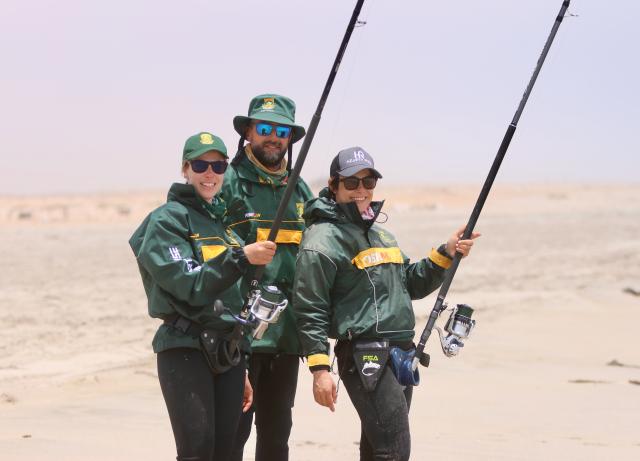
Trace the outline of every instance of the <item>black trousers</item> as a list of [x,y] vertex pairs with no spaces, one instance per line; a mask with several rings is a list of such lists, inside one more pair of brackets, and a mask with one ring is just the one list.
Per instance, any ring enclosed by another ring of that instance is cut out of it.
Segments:
[[413,385],[404,387],[399,384],[388,362],[380,378],[374,391],[370,392],[365,391],[351,353],[351,348],[342,346],[336,353],[338,360],[339,373],[350,398],[361,420],[360,461],[408,461],[410,456],[411,443],[408,414],[413,390]]
[[213,375],[201,350],[188,348],[176,348],[157,353],[158,376],[168,411],[175,440],[178,461],[226,461],[230,459],[233,442],[242,410],[245,370],[244,360],[237,366],[222,374]]
[[236,461],[241,461],[245,444],[250,435],[252,422],[255,412],[255,421],[257,438],[256,442],[255,461],[287,461],[289,457],[289,449],[288,442],[292,425],[292,409],[294,405],[300,357],[294,355],[253,353],[249,361],[249,377],[254,393],[253,407],[247,412],[242,415],[238,430],[231,460]]

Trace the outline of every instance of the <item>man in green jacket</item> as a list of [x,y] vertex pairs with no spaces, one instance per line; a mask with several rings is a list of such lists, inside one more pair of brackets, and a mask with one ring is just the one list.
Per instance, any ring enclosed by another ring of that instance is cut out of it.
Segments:
[[[267,240],[276,212],[288,182],[292,156],[292,145],[305,135],[305,128],[295,124],[295,103],[289,98],[274,94],[263,94],[251,99],[247,116],[236,116],[233,121],[235,129],[240,136],[238,151],[225,177],[222,194],[227,205],[226,225],[248,243]],[[294,404],[301,350],[291,309],[287,307],[276,324],[271,324],[262,338],[252,342],[252,355],[249,362],[249,378],[254,390],[253,408],[244,415],[239,427],[232,461],[241,461],[244,445],[249,436],[254,412],[257,434],[256,461],[275,461],[288,460],[288,440],[292,425],[291,410]],[[272,262],[266,267],[261,284],[277,286],[291,303],[295,261],[304,228],[303,212],[304,202],[312,198],[312,192],[300,177],[287,207],[276,238],[277,252]],[[245,287],[252,277],[251,273],[245,279]]]

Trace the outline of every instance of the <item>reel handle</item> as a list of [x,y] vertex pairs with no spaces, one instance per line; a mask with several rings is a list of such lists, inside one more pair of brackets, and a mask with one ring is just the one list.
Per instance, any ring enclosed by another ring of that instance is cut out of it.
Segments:
[[225,307],[223,302],[219,299],[216,299],[213,306],[213,315],[216,317],[221,317],[224,313],[228,313],[239,325],[251,327],[251,328],[255,327],[256,321],[255,316],[251,315],[246,319],[240,316],[233,313],[229,308]]
[[216,299],[213,306],[213,312],[214,316],[219,317],[224,313],[226,309],[223,303],[220,299]]

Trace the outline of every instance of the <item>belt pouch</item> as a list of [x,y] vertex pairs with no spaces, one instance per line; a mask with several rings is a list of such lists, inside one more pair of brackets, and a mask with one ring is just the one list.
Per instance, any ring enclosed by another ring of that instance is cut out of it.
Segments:
[[358,340],[353,342],[353,358],[364,388],[366,392],[371,392],[375,390],[378,381],[384,372],[389,355],[389,344],[388,340]]

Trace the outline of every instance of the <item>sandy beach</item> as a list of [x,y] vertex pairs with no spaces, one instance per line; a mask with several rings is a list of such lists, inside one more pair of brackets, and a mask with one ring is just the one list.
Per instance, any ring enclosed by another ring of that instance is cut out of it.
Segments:
[[[640,185],[495,185],[476,228],[483,233],[470,258],[462,262],[448,296],[449,303],[466,303],[475,308],[476,328],[459,358],[445,358],[433,334],[427,348],[432,357],[431,366],[421,370],[422,383],[415,389],[411,412],[413,460],[640,460],[640,235]],[[0,459],[4,461],[94,460],[175,460],[174,440],[159,386],[150,342],[159,322],[148,317],[143,289],[127,239],[146,214],[165,200],[165,191],[52,197],[0,197],[0,224],[4,261],[0,283]],[[421,258],[467,220],[479,191],[479,186],[389,187],[379,186],[375,198],[386,198],[387,228],[396,235],[402,249],[413,259]],[[301,365],[291,444],[291,460],[358,460],[359,421],[343,388],[334,414],[313,402],[310,373]],[[421,331],[435,299],[433,295],[414,304]],[[244,455],[253,460],[253,437]]]

